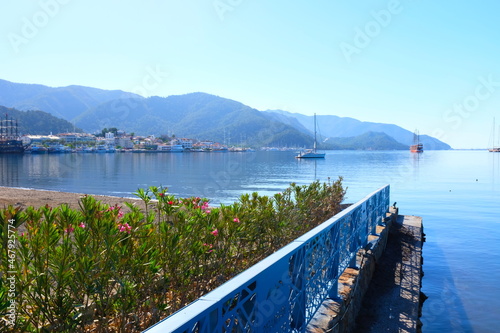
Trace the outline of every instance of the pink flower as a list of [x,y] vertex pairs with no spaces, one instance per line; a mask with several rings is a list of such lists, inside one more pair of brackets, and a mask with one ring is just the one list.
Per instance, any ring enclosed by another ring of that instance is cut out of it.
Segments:
[[65,229],[65,232],[69,234],[70,233],[74,232],[74,229],[71,224],[68,226],[69,227]]
[[163,193],[159,193],[160,198],[161,197],[164,197],[165,194]]
[[124,214],[121,210],[121,207],[119,206],[113,206],[109,207],[106,211],[108,212],[112,212],[116,210],[118,212],[117,215],[118,218],[122,218]]
[[83,222],[78,226],[81,228],[85,228],[86,226]]
[[132,229],[132,227],[127,223],[123,224],[118,224],[118,228],[120,232],[126,232],[130,234],[130,233]]
[[169,205],[173,205],[175,203],[173,201],[169,201],[168,203]]
[[207,247],[207,252],[205,253],[209,253],[213,252],[213,245],[211,244],[204,243],[206,244],[202,244],[206,247]]
[[206,215],[207,214],[210,214],[211,212],[211,210],[205,210]]
[[233,220],[233,222],[240,223],[240,222],[239,218],[235,217]]
[[213,236],[218,236],[218,232],[219,234],[218,229],[213,230],[211,233],[211,234],[215,235]]

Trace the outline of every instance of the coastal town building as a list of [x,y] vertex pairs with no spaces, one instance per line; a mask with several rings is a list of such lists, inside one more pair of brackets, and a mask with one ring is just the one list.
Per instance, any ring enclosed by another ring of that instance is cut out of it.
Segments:
[[116,145],[124,149],[132,149],[134,146],[134,142],[128,137],[118,137],[120,138],[116,138]]
[[181,145],[183,148],[188,150],[192,148],[193,146],[193,141],[192,139],[184,138],[177,138],[173,140],[172,140],[171,144],[174,145]]
[[52,135],[26,135],[21,138],[24,144],[43,143],[43,142],[52,141],[60,141],[61,137],[60,136],[56,136],[51,134]]
[[108,152],[134,150],[140,151],[141,150],[171,152],[206,151],[230,151],[225,145],[209,140],[198,142],[197,140],[188,138],[179,138],[157,137],[153,135],[145,136],[136,136],[128,134],[124,131],[119,130],[117,131],[104,131],[97,134],[97,135],[85,133],[60,133],[56,135],[26,135],[22,137],[27,153],[61,152],[100,152],[104,151]]
[[57,137],[65,142],[69,144],[73,144],[86,143],[95,142],[95,136],[87,133],[59,133],[61,134],[57,134]]

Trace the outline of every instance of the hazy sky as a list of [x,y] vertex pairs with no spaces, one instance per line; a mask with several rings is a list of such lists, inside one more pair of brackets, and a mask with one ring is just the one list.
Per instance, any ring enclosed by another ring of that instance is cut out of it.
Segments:
[[44,84],[51,86],[82,85],[106,89],[119,89],[142,94],[164,96],[200,91],[236,100],[260,110],[279,109],[305,114],[329,114],[376,122],[393,123],[409,130],[419,129],[420,133],[436,136],[456,148],[488,147],[494,116],[500,121],[500,2],[494,0],[474,1],[450,0],[351,1],[343,0],[315,1],[293,0],[144,0],[140,1],[114,0],[62,0],[16,1],[0,0],[0,78],[15,82]]

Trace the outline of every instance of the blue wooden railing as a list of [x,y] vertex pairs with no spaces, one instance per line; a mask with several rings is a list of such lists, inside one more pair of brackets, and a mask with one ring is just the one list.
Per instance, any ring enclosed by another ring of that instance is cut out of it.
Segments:
[[368,235],[375,234],[376,226],[383,223],[385,215],[388,210],[390,189],[388,184],[336,215],[304,235],[194,302],[146,330],[147,333],[171,332],[182,333],[263,332],[305,332],[306,326],[322,303],[327,298],[338,298],[338,279],[345,269],[355,264],[357,251],[367,245]]

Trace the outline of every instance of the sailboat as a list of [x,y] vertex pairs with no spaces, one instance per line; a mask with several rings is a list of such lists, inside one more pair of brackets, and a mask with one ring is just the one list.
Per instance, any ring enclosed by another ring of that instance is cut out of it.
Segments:
[[325,154],[323,153],[317,153],[317,147],[316,128],[316,114],[314,114],[314,142],[313,149],[308,149],[301,152],[295,157],[298,158],[325,158]]
[[423,145],[421,142],[420,144],[419,133],[417,130],[414,133],[414,144],[410,146],[410,151],[413,153],[419,153],[423,152]]
[[495,117],[493,120],[492,138],[492,142],[491,148],[488,148],[488,151],[491,152],[500,152],[500,146],[495,146]]

